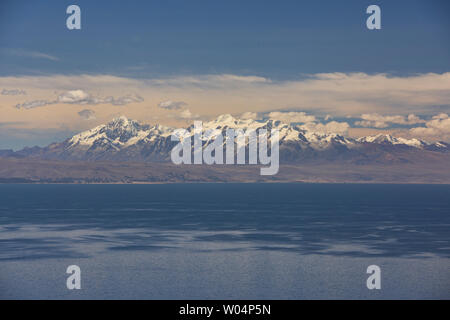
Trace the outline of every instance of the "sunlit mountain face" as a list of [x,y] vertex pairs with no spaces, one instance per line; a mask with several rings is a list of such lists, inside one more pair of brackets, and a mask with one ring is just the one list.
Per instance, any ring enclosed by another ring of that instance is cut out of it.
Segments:
[[[299,125],[290,125],[277,120],[257,121],[249,119],[238,119],[228,115],[222,115],[213,120],[202,124],[203,129],[202,142],[204,148],[216,138],[210,132],[219,132],[225,136],[227,129],[239,129],[244,131],[266,129],[269,134],[274,130],[279,131],[280,163],[302,163],[306,161],[313,161],[320,162],[345,160],[357,163],[387,163],[410,162],[429,157],[434,159],[440,155],[446,154],[450,149],[449,144],[442,142],[430,143],[417,139],[409,139],[382,134],[354,139],[335,133],[316,132],[305,129]],[[80,133],[60,143],[55,143],[43,148],[28,148],[15,152],[3,151],[3,156],[16,157],[22,158],[26,157],[61,160],[88,160],[158,162],[170,161],[170,152],[178,142],[171,139],[171,135],[177,129],[160,125],[148,125],[122,116],[114,119],[110,122]],[[194,125],[185,128],[192,138],[194,131]],[[244,147],[248,148],[248,138]]]

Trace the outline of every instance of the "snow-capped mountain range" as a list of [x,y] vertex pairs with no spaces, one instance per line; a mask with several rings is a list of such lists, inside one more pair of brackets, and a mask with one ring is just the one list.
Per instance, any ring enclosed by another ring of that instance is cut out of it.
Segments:
[[[206,132],[210,130],[220,130],[225,136],[225,130],[229,128],[246,130],[251,129],[265,129],[269,131],[276,128],[279,132],[280,146],[280,162],[294,163],[311,160],[318,161],[325,161],[348,160],[359,163],[375,162],[409,162],[422,155],[441,153],[450,151],[450,145],[444,142],[430,143],[417,139],[409,139],[382,134],[355,139],[346,137],[335,133],[324,133],[310,131],[299,125],[291,125],[275,120],[258,121],[246,119],[237,119],[229,115],[222,115],[210,122],[203,122],[203,130]],[[43,148],[36,147],[24,149],[13,154],[17,157],[37,157],[47,159],[70,160],[89,160],[152,162],[170,161],[170,153],[172,149],[178,142],[171,140],[171,135],[176,129],[160,125],[146,125],[122,116],[108,123],[80,133],[60,143],[55,143]],[[207,135],[203,135],[204,147],[212,140]],[[186,128],[192,135],[194,126]]]

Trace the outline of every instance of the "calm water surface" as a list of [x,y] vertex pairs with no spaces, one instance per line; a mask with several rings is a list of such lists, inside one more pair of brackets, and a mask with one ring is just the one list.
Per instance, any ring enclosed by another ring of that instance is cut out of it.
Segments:
[[[55,298],[66,299],[242,299],[322,299],[329,298],[368,299],[450,298],[450,186],[426,185],[271,184],[173,184],[169,185],[0,185],[0,298],[39,299]],[[368,290],[366,286],[366,268],[372,264],[380,265],[382,272],[382,290]],[[80,266],[82,274],[82,289],[69,291],[66,287],[66,267],[74,264]]]

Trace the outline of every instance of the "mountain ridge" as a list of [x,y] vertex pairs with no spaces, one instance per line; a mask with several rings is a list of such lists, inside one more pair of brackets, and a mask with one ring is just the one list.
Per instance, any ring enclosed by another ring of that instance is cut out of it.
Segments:
[[[435,158],[442,153],[449,153],[450,145],[444,142],[429,143],[423,140],[415,139],[409,139],[381,134],[354,139],[335,133],[319,132],[305,129],[300,125],[292,125],[271,119],[263,121],[233,118],[229,113],[203,123],[204,133],[210,132],[221,132],[225,135],[226,129],[259,130],[259,129],[278,130],[280,139],[280,163],[299,163],[310,161],[322,162],[333,161],[349,161],[356,164],[375,162],[379,163],[398,162],[410,162],[422,157],[429,158]],[[23,158],[36,158],[53,160],[112,161],[165,162],[170,161],[170,151],[178,142],[171,140],[171,135],[176,129],[158,124],[154,125],[144,124],[121,115],[107,123],[79,133],[61,142],[53,143],[45,147],[26,148],[15,152],[2,152],[0,156]],[[203,134],[203,147],[207,146],[213,139],[212,134]],[[194,125],[192,125],[186,128],[192,137]]]

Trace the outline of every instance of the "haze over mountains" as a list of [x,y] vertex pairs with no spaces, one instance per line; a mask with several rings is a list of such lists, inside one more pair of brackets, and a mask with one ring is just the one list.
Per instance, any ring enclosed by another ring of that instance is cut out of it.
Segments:
[[[121,116],[108,123],[80,133],[62,142],[52,144],[46,147],[26,148],[15,152],[4,150],[0,152],[2,166],[21,167],[26,172],[21,174],[19,169],[14,176],[6,169],[0,172],[0,179],[8,181],[15,178],[36,181],[61,181],[53,174],[48,172],[50,167],[60,167],[63,172],[67,171],[66,177],[70,181],[122,182],[207,181],[259,181],[257,170],[251,166],[207,165],[196,166],[182,165],[178,166],[172,165],[170,158],[171,149],[179,142],[171,140],[171,134],[176,129],[160,125],[149,126]],[[275,120],[260,121],[236,119],[229,115],[221,115],[216,119],[202,124],[205,133],[217,130],[225,136],[225,131],[229,128],[246,130],[275,129],[279,130],[280,146],[280,173],[270,179],[274,181],[309,181],[356,182],[360,181],[385,182],[429,182],[450,183],[450,144],[443,142],[430,143],[417,139],[408,139],[386,135],[371,136],[354,139],[334,133],[320,133],[306,130],[299,125],[291,125]],[[77,163],[85,163],[86,172],[91,172],[80,179]],[[214,139],[211,135],[203,134],[203,147],[207,146]],[[192,136],[194,126],[186,128]],[[193,175],[186,180],[185,172],[189,172]],[[101,170],[114,172],[112,177]],[[154,178],[155,170],[159,172],[158,179]],[[91,166],[96,166],[97,170],[87,170]],[[32,168],[37,169],[31,174],[27,174]],[[142,175],[150,178],[140,179]],[[347,177],[341,172],[348,172]],[[166,172],[166,179],[162,173]],[[152,171],[149,177],[148,170]]]

